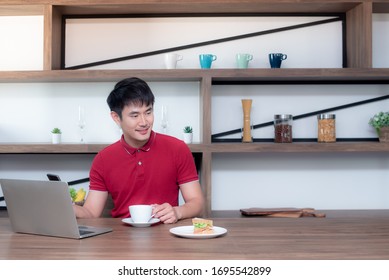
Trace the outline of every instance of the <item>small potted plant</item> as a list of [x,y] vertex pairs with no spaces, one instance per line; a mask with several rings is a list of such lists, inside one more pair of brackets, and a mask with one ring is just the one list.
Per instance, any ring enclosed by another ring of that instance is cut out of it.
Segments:
[[370,125],[375,128],[377,134],[379,138],[380,142],[389,142],[389,112],[380,112],[376,114],[369,120],[369,125]]
[[53,128],[51,132],[52,134],[52,142],[53,144],[57,144],[61,143],[61,135],[62,133],[60,129],[58,128]]
[[193,139],[193,128],[190,126],[185,126],[183,130],[183,139],[186,144],[188,144],[192,143]]

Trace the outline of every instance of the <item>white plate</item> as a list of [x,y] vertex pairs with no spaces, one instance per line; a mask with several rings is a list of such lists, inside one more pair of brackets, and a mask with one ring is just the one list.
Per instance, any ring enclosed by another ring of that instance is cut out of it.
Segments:
[[170,231],[172,234],[180,237],[198,239],[205,239],[218,237],[223,235],[227,233],[227,229],[220,227],[213,226],[214,231],[214,233],[210,234],[193,234],[194,228],[193,226],[181,226],[179,227],[171,228]]
[[154,224],[159,222],[160,220],[156,218],[152,218],[149,222],[143,223],[136,223],[131,219],[133,218],[124,218],[126,219],[122,219],[122,222],[129,224],[135,227],[148,227]]

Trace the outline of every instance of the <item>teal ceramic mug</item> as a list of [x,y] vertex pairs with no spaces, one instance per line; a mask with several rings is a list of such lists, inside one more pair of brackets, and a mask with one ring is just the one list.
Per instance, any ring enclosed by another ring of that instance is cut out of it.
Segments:
[[217,56],[212,54],[200,54],[199,57],[200,63],[200,67],[203,69],[210,69],[213,61],[215,61],[217,58]]
[[248,68],[248,63],[253,59],[253,55],[249,54],[237,54],[236,57],[237,68]]

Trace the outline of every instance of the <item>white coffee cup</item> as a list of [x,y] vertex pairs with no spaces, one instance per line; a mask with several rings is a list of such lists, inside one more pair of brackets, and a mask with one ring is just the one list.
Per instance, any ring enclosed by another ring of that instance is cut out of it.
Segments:
[[183,56],[179,54],[171,53],[169,53],[165,55],[165,65],[167,69],[176,69],[177,63],[179,61],[183,59]]
[[151,219],[152,213],[152,206],[150,205],[133,205],[129,206],[129,211],[133,222],[138,223],[146,223]]

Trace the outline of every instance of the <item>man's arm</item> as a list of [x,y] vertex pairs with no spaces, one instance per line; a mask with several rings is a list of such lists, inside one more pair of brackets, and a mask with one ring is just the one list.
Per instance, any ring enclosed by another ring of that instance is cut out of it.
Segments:
[[160,219],[163,223],[174,223],[181,219],[191,218],[202,214],[203,209],[204,205],[204,199],[203,195],[199,181],[194,181],[180,185],[180,188],[185,204],[180,206],[172,207],[170,204],[166,203],[160,205],[156,205],[154,208],[153,213],[156,213],[155,217]]
[[195,181],[180,185],[180,188],[185,204],[180,206],[174,207],[176,214],[178,220],[195,217],[201,215],[203,211],[204,205],[204,198],[199,181]]
[[103,212],[108,196],[108,192],[99,191],[95,191],[91,190],[89,192],[85,202],[83,206],[73,205],[73,207],[75,214],[77,218],[96,218],[100,217]]

